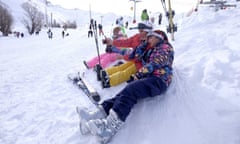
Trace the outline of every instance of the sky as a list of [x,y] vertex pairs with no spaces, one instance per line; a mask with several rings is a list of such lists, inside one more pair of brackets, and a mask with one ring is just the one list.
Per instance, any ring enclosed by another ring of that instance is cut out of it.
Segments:
[[[126,0],[78,0],[79,1],[73,0],[48,0],[52,2],[52,4],[57,4],[63,6],[61,7],[70,8],[78,8],[84,10],[89,10],[90,5],[91,5],[91,9],[94,11],[106,13],[109,12],[114,12],[118,14],[132,14],[131,7],[135,6],[134,5],[132,1]],[[163,9],[160,0],[141,0],[143,1],[137,3],[136,6],[136,10],[137,12],[141,12],[145,8],[149,10],[149,12],[163,12]],[[185,1],[179,0],[172,0],[171,2],[172,4],[172,8],[176,10],[175,11],[179,12],[183,12],[190,11],[192,7],[194,7],[198,0],[183,0]]]
[[[188,17],[184,16],[178,18],[178,31],[174,34],[175,40],[170,42],[174,48],[173,81],[165,94],[152,98],[144,99],[135,105],[123,126],[109,144],[240,144],[240,64],[240,51],[239,47],[240,27],[239,22],[240,8],[222,10],[215,12],[214,8],[202,7],[197,12]],[[88,29],[81,27],[77,29],[67,29],[68,37],[62,38],[62,28],[53,28],[53,39],[49,39],[47,35],[48,29],[42,29],[39,34],[30,36],[26,32],[24,38],[17,38],[13,34],[8,37],[0,37],[0,136],[0,144],[96,144],[97,139],[90,135],[81,135],[79,129],[79,118],[76,112],[76,106],[86,107],[91,110],[97,109],[82,91],[67,78],[68,74],[80,72],[99,94],[103,100],[113,97],[128,84],[125,83],[103,90],[100,82],[96,80],[96,74],[93,69],[87,70],[82,60],[89,60],[97,55],[95,39],[86,37]],[[106,46],[101,43],[103,36],[98,36],[100,54],[104,54]],[[104,32],[110,37],[113,26],[109,24],[104,26]],[[5,0],[11,9],[16,8],[16,1]],[[166,22],[156,27],[165,31]],[[134,30],[126,30],[128,36],[135,34]],[[84,15],[82,19],[88,19],[88,15]],[[66,12],[62,8],[60,13]],[[14,18],[17,13],[13,13]]]

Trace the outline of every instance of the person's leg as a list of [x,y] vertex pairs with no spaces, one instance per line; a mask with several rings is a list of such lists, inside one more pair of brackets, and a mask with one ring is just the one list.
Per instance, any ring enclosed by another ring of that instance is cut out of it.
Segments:
[[112,67],[101,71],[101,79],[103,88],[108,88],[112,86],[115,86],[130,79],[130,77],[131,75],[136,73],[137,69],[136,68],[135,63],[131,62],[127,62],[127,63],[122,64],[118,66]]
[[128,115],[134,104],[136,104],[138,100],[148,97],[150,97],[158,95],[164,92],[165,92],[166,88],[165,84],[159,78],[155,77],[149,77],[151,78],[146,78],[141,80],[137,80],[137,81],[131,83],[126,87],[114,98],[103,102],[102,105],[106,111],[107,108],[108,114],[107,112],[108,117],[101,119],[96,119],[90,120],[85,123],[86,130],[91,132],[94,135],[98,136],[101,143],[106,143],[110,141],[113,136],[117,133],[124,123]]
[[128,80],[129,80],[131,75],[136,73],[137,71],[135,64],[132,64],[128,66],[128,67],[121,71],[119,71],[111,75],[110,76],[110,80],[109,82],[110,86],[115,86],[127,81]]
[[113,98],[109,99],[108,99],[104,101],[101,105],[104,110],[108,116],[110,110],[113,106],[116,99],[116,97]]
[[121,71],[125,69],[131,65],[135,63],[130,61],[128,62],[127,62],[118,66],[114,66],[106,69],[105,70],[109,76],[113,74],[114,73]]
[[113,53],[106,53],[106,55],[102,58],[101,59],[101,64],[102,68],[106,68],[112,63],[114,62],[118,59],[117,55],[119,54]]
[[148,78],[144,78],[130,83],[119,93],[117,95],[112,106],[112,109],[118,114],[119,118],[123,121],[125,121],[130,112],[133,107],[138,101],[139,100],[144,98],[156,96],[161,94],[166,91],[166,86],[162,81],[162,80],[156,77],[150,77]]
[[[87,65],[89,68],[93,68],[95,65],[99,63],[99,57],[97,56],[93,58],[87,61],[86,60]],[[108,53],[104,53],[100,55],[100,60],[103,59],[104,59],[104,58],[107,54]]]
[[120,115],[121,119],[121,120],[125,121],[126,118],[134,104],[136,104],[138,100],[143,98],[155,96],[160,94],[166,91],[166,87],[164,83],[158,78],[154,77],[150,77],[152,78],[145,78],[140,80],[134,81],[130,83],[120,92],[114,97],[106,100],[101,104],[105,111],[108,116],[110,109],[112,109],[112,108]]

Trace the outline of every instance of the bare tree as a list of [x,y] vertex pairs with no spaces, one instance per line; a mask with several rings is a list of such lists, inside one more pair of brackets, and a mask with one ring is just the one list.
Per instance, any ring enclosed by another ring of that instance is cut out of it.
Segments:
[[76,29],[77,28],[77,24],[76,21],[72,21],[71,23],[71,21],[67,21],[64,25],[65,28],[69,28]]
[[1,5],[0,6],[0,31],[2,32],[3,36],[8,36],[8,35],[11,31],[11,27],[13,23],[13,18],[9,11]]
[[25,10],[26,14],[25,13],[26,18],[23,19],[23,23],[24,25],[27,29],[30,35],[31,35],[36,32],[41,30],[41,29],[43,25],[44,17],[43,13],[38,10],[37,7],[36,7],[31,4],[27,2],[26,2],[22,4],[22,8]]

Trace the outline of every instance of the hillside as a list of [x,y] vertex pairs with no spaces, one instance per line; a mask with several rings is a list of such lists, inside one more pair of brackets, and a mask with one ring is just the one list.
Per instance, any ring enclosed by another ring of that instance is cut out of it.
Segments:
[[[61,24],[65,23],[68,21],[76,21],[78,26],[79,27],[83,27],[88,28],[89,23],[89,11],[85,11],[78,9],[65,9],[58,5],[53,5],[49,2],[46,7],[45,3],[43,2],[46,0],[31,0],[39,9],[45,16],[46,12],[47,12],[48,17],[48,21],[51,21],[51,14],[52,16],[52,20],[57,22]],[[9,0],[1,0],[4,5],[6,5],[7,8],[13,16],[14,17],[14,21],[13,30],[20,31],[24,30],[22,22],[24,15],[24,11],[21,6],[21,4],[25,2],[25,0],[13,0],[15,1]],[[101,20],[101,16],[105,15],[104,16],[102,20],[103,24],[104,25],[109,25],[113,24],[118,16],[112,13],[102,14],[104,13],[97,13],[93,11],[92,12],[92,17],[98,21],[99,23]]]
[[[240,13],[240,8],[223,10],[215,12],[206,7],[200,7],[199,11],[188,17],[179,17],[179,28],[175,35],[175,41],[171,41],[175,51],[174,68],[174,79],[166,94],[153,98],[145,99],[136,104],[123,127],[109,144],[240,144],[240,122],[240,51],[238,42],[240,27],[239,21]],[[54,39],[48,39],[46,28],[37,36],[28,36],[23,38],[9,37],[0,37],[0,132],[0,144],[96,144],[96,138],[89,135],[83,137],[79,131],[79,119],[75,110],[76,106],[83,106],[92,109],[96,108],[84,94],[67,79],[68,74],[80,71],[85,73],[92,86],[97,89],[103,100],[112,97],[124,87],[126,83],[107,89],[101,89],[100,82],[96,82],[95,71],[87,70],[82,62],[97,55],[95,42],[93,38],[88,38],[86,29],[81,28],[74,30],[68,30],[70,35],[62,39],[61,34],[62,29],[53,29]],[[106,35],[110,35],[112,24],[105,26]],[[105,45],[99,44],[101,54],[105,51]],[[12,1],[4,0],[9,5],[18,5]],[[130,35],[138,31],[126,31]],[[89,19],[87,14],[82,19]],[[165,28],[165,26],[160,26],[156,28]],[[99,41],[104,37],[99,37]]]

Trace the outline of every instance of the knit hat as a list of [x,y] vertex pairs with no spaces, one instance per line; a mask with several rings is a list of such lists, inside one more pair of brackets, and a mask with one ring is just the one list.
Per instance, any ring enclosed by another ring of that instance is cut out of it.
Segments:
[[162,40],[164,40],[164,38],[162,34],[162,31],[158,30],[157,30],[150,32],[146,35],[149,37],[150,36],[154,36]]
[[152,30],[153,28],[152,24],[149,22],[139,22],[137,27],[129,28],[130,30],[135,29],[142,29],[144,31],[148,32]]

